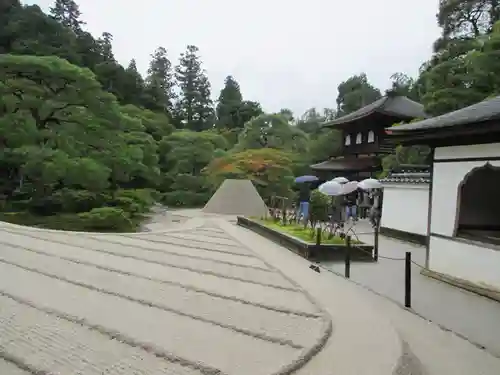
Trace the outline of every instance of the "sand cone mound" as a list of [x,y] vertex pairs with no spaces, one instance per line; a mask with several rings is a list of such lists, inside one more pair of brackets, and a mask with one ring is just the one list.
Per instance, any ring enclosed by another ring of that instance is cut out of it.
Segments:
[[250,180],[244,180],[226,179],[204,207],[203,212],[216,214],[229,215],[238,215],[250,217],[262,217],[267,215],[268,209],[266,205],[253,184]]

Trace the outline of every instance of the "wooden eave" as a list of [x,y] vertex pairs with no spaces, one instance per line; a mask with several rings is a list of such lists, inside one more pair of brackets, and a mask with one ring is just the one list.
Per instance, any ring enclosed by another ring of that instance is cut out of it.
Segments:
[[432,147],[440,147],[460,145],[481,144],[500,142],[500,121],[494,121],[492,122],[479,123],[437,128],[402,130],[395,129],[398,127],[386,128],[386,142],[405,146],[418,145],[428,145]]

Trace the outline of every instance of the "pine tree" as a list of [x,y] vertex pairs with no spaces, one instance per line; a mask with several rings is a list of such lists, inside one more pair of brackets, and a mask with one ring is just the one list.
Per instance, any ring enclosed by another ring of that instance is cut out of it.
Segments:
[[101,54],[105,62],[106,61],[115,61],[115,59],[112,50],[112,45],[113,35],[108,32],[104,32],[101,37],[97,40],[98,46],[99,44]]
[[176,68],[176,78],[180,88],[181,94],[176,107],[176,114],[181,127],[196,131],[201,131],[213,127],[214,117],[213,103],[211,99],[211,87],[205,71],[203,70],[197,47],[189,44],[185,53],[181,54],[179,64]]
[[50,12],[53,18],[65,26],[69,28],[78,34],[81,32],[81,26],[85,24],[84,22],[80,20],[81,13],[78,5],[75,1],[71,0],[55,0],[54,6],[50,8]]
[[225,78],[225,84],[220,93],[216,110],[217,121],[215,125],[219,128],[226,128],[233,129],[242,127],[240,115],[240,111],[243,100],[239,84],[231,75]]
[[141,88],[144,84],[144,81],[142,77],[137,68],[136,60],[132,59],[126,69],[127,74],[132,78],[133,76],[136,85]]
[[159,46],[151,56],[152,57],[145,82],[145,88],[147,99],[146,107],[152,110],[160,110],[167,114],[172,114],[173,112],[175,96],[173,89],[175,85],[171,63],[167,56],[167,52],[165,48]]
[[124,85],[125,89],[124,91],[125,95],[124,102],[133,104],[138,106],[142,106],[144,101],[144,81],[142,77],[137,68],[135,59],[132,59],[129,64],[125,71],[125,80]]

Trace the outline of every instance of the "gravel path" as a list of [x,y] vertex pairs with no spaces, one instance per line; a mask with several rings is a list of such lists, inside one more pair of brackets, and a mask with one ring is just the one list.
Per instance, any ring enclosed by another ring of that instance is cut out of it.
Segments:
[[174,232],[113,235],[48,231],[12,226],[0,226],[0,374],[20,374],[60,373],[65,375],[192,374],[263,375],[280,373],[284,369],[290,371],[330,334],[331,322],[318,306],[298,287],[222,230],[206,224],[203,228],[178,228]]

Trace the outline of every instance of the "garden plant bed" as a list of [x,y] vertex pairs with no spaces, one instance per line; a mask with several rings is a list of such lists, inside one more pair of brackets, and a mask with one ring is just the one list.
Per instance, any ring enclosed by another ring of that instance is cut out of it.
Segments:
[[[325,239],[320,245],[316,245],[315,238],[310,239],[309,229],[306,230],[302,227],[296,224],[292,224],[284,226],[279,223],[271,221],[255,219],[239,216],[236,223],[241,226],[249,229],[285,247],[309,260],[324,261],[344,261],[347,247],[344,240],[339,237],[335,237],[331,239]],[[374,246],[352,240],[352,245],[350,249],[350,257],[352,261],[373,261],[372,252]]]

